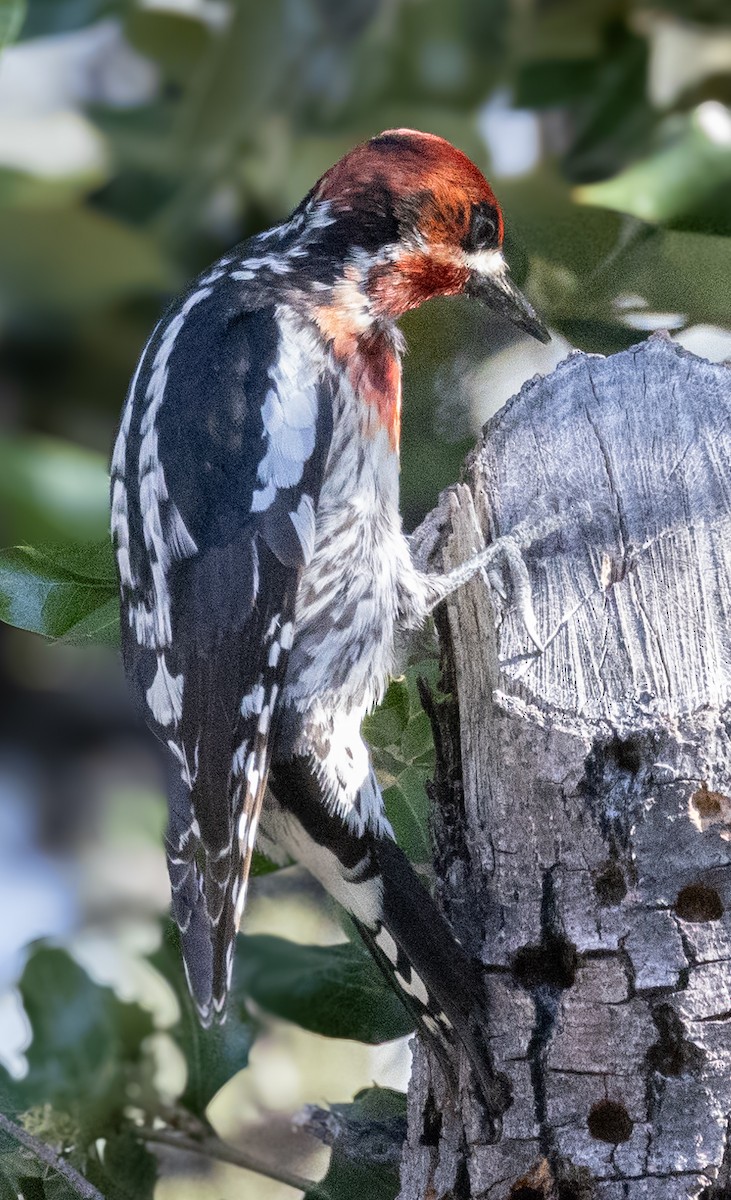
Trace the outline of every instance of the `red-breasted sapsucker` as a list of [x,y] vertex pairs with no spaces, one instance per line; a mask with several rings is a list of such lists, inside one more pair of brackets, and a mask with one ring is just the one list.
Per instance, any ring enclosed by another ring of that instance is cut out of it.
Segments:
[[393,666],[396,630],[420,623],[435,604],[478,569],[477,561],[447,576],[428,576],[414,567],[399,516],[400,338],[395,319],[432,297],[464,293],[477,297],[540,340],[549,338],[544,326],[512,283],[502,253],[503,219],[492,189],[470,160],[440,137],[395,129],[356,147],[322,177],[288,220],[231,251],[197,278],[161,319],[147,343],[129,390],[112,461],[112,524],[121,588],[124,665],[138,702],[169,757],[169,824],[166,842],[174,918],[179,926],[188,985],[204,1025],[223,1015],[256,836],[267,853],[303,863],[354,918],[372,952],[450,1071],[461,1042],[487,1094],[492,1086],[479,975],[395,842],[361,732],[361,720],[381,696]]

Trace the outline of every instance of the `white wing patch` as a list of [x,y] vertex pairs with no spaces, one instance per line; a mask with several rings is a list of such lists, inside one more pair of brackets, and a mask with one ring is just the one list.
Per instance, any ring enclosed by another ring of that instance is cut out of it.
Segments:
[[152,684],[146,693],[147,703],[156,722],[164,727],[178,723],[182,715],[183,691],[184,678],[182,674],[173,676],[168,669],[164,654],[158,655],[156,674]]
[[131,588],[135,588],[135,581],[131,566],[129,550],[129,528],[127,492],[122,478],[116,478],[113,483],[111,509],[111,527],[115,542],[115,549],[120,580],[123,585]]
[[190,311],[211,293],[212,288],[206,285],[192,293],[166,328],[154,359],[151,375],[145,395],[147,403],[141,423],[142,438],[139,461],[139,483],[145,545],[150,556],[153,590],[151,610],[145,605],[130,608],[130,623],[140,644],[159,649],[171,644],[172,637],[170,599],[167,579],[168,569],[172,560],[195,553],[197,548],[175,506],[171,506],[163,529],[162,508],[169,496],[159,452],[156,419],[165,397],[168,375],[168,364],[177,338]]
[[321,370],[321,351],[314,339],[284,306],[277,306],[276,319],[280,334],[279,355],[268,373],[271,384],[262,406],[266,451],[259,464],[257,479],[260,486],[254,491],[251,506],[254,512],[266,511],[274,501],[279,489],[296,486],[301,480],[305,465],[311,456],[315,447],[318,404],[318,381]]
[[265,691],[261,677],[259,681],[252,690],[244,695],[241,701],[240,710],[242,717],[248,717],[261,712],[264,703]]
[[297,510],[289,514],[296,533],[302,547],[305,566],[310,562],[314,553],[315,543],[315,513],[312,498],[305,493],[300,500]]

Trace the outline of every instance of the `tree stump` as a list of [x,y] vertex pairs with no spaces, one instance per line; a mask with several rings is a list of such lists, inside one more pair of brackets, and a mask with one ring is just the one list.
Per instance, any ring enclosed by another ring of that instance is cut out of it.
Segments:
[[486,426],[482,442],[468,463],[466,483],[452,489],[426,523],[432,563],[451,568],[494,537],[565,511],[565,526],[524,553],[543,651],[534,650],[518,612],[478,579],[453,597],[438,615],[447,701],[425,696],[435,730],[439,766],[433,787],[438,888],[442,904],[461,941],[484,963],[495,1065],[509,1079],[512,1095],[499,1142],[487,1145],[480,1113],[465,1081],[459,1109],[445,1092],[437,1065],[417,1048],[399,1200],[720,1200],[731,1197],[731,863],[731,371],[687,354],[661,334],[610,358],[574,353],[548,377],[534,379]]

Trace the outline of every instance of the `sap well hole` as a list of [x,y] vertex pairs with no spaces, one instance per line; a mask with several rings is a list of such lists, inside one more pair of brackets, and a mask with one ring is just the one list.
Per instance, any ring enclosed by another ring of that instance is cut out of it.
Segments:
[[629,1140],[633,1130],[633,1122],[624,1106],[614,1101],[603,1101],[594,1105],[590,1111],[587,1124],[591,1136],[598,1140],[612,1144],[619,1144]]
[[675,911],[678,917],[685,921],[692,923],[699,923],[718,920],[723,916],[724,908],[718,892],[714,889],[702,884],[692,884],[683,888],[678,895],[675,904]]
[[574,985],[578,958],[576,946],[567,939],[550,934],[542,943],[523,947],[515,954],[513,962],[513,975],[517,982],[528,990],[541,986],[551,986],[564,989]]

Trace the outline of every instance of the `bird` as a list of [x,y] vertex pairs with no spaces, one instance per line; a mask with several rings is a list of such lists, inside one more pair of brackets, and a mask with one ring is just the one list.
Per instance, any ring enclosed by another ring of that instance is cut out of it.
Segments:
[[395,667],[395,641],[479,569],[479,558],[447,575],[429,575],[415,566],[398,510],[402,338],[396,320],[435,296],[471,295],[541,342],[550,339],[546,327],[512,281],[502,249],[504,225],[499,203],[483,174],[464,153],[436,134],[394,128],[359,144],[322,175],[288,219],[232,249],[196,278],[157,323],[141,355],[124,405],[111,463],[111,525],[120,585],[123,664],[136,702],[164,749],[168,770],[169,822],[165,838],[173,917],[178,926],[187,984],[203,1026],[223,1020],[254,846],[281,862],[301,862],[347,912],[452,1078],[460,1048],[467,1056],[486,1104],[499,1108],[486,1028],[480,968],[466,953],[394,839],[360,723],[378,702]]

